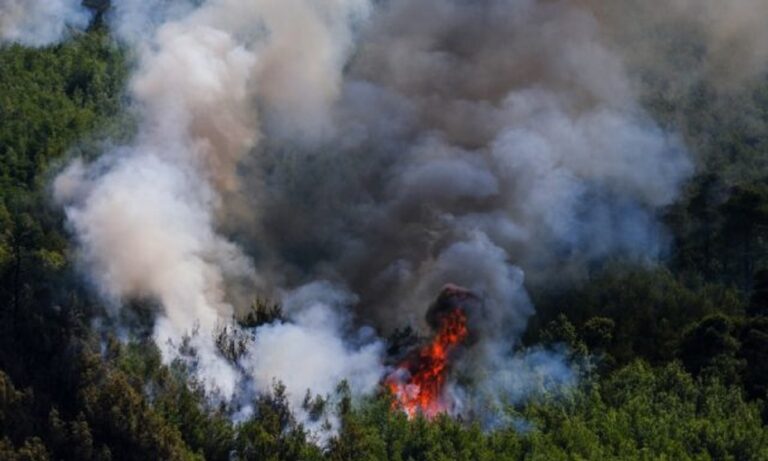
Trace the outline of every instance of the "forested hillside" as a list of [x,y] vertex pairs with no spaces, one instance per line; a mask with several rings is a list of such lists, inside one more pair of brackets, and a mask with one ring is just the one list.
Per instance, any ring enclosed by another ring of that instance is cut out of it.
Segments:
[[[578,376],[570,388],[509,403],[499,421],[465,420],[448,416],[410,418],[394,407],[385,385],[371,396],[354,398],[346,382],[339,382],[335,395],[305,397],[304,408],[311,418],[339,417],[339,429],[326,440],[317,440],[292,413],[282,383],[275,381],[272,394],[253,397],[250,414],[234,415],[232,404],[209,397],[182,360],[166,365],[151,333],[154,305],[132,299],[120,322],[83,273],[62,208],[52,198],[52,178],[75,156],[93,160],[108,146],[133,138],[136,122],[125,93],[135,56],[113,38],[108,26],[96,20],[89,29],[58,44],[35,49],[17,44],[0,44],[0,460],[10,460],[471,460],[649,460],[768,460],[768,153],[768,77],[726,93],[704,80],[691,83],[681,91],[664,92],[666,75],[646,75],[642,104],[666,128],[677,130],[697,159],[697,167],[680,198],[660,212],[669,245],[657,261],[627,260],[619,256],[591,264],[583,279],[561,284],[532,283],[529,289],[536,311],[523,336],[525,344],[563,350]],[[267,324],[281,316],[280,306],[258,300],[239,322],[250,327]],[[221,354],[235,362],[242,352],[225,330],[217,341]]]

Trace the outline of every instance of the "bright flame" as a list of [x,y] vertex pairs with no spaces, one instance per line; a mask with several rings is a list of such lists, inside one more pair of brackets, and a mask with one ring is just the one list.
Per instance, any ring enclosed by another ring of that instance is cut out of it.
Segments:
[[402,408],[411,418],[418,412],[430,418],[446,411],[445,403],[441,398],[442,391],[448,369],[449,356],[452,350],[466,339],[468,333],[466,316],[462,309],[457,308],[442,317],[438,333],[431,342],[420,349],[417,355],[405,359],[394,372],[387,377],[385,383],[395,397],[394,407]]

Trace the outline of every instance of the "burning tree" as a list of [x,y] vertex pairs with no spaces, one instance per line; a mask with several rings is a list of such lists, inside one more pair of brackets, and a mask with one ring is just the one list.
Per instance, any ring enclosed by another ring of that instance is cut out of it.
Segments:
[[446,285],[438,298],[428,311],[427,320],[436,332],[430,341],[408,354],[385,379],[385,384],[394,396],[393,407],[402,409],[411,417],[419,413],[431,418],[450,409],[443,395],[444,388],[450,369],[450,364],[460,347],[468,340],[469,332],[466,308],[468,302],[478,300],[469,290],[452,285]]

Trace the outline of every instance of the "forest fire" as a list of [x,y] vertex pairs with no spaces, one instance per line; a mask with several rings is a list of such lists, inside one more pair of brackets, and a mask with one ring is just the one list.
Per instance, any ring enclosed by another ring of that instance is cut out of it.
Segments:
[[468,335],[467,318],[464,310],[460,307],[456,307],[439,317],[439,326],[433,339],[398,365],[397,369],[386,378],[385,383],[396,399],[392,406],[403,409],[411,418],[418,413],[430,418],[447,410],[445,403],[442,398],[442,393],[449,367],[449,363],[453,350],[465,341]]

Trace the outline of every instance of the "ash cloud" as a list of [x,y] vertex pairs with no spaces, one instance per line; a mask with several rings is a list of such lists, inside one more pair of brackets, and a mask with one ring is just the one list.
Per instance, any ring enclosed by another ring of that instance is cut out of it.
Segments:
[[[109,16],[117,35],[136,50],[138,62],[129,88],[142,124],[134,144],[109,152],[93,164],[73,163],[54,184],[57,198],[65,207],[87,272],[105,297],[118,307],[131,298],[150,298],[161,306],[154,334],[168,361],[177,357],[174,348],[191,330],[200,361],[196,370],[202,382],[231,398],[240,389],[269,390],[274,379],[284,380],[295,408],[307,389],[326,394],[339,379],[353,379],[352,389],[361,395],[373,390],[384,369],[380,337],[408,323],[428,333],[424,314],[445,283],[464,285],[482,299],[471,325],[480,339],[468,346],[455,372],[469,376],[473,387],[450,383],[460,413],[471,414],[487,403],[523,398],[544,381],[556,388],[573,383],[573,373],[562,353],[519,350],[519,339],[534,311],[524,285],[578,282],[591,264],[618,255],[644,264],[662,257],[668,244],[657,215],[674,201],[694,167],[678,136],[660,127],[642,107],[637,82],[627,66],[644,64],[615,35],[627,18],[614,16],[605,3],[526,0],[443,0],[367,2],[360,0],[211,0],[204,2],[121,2]],[[680,1],[647,13],[659,18],[667,10],[701,28],[711,40],[704,70],[714,76],[726,56],[749,63],[745,77],[759,71],[765,56],[729,24],[742,22],[738,7]],[[228,362],[214,349],[213,332],[246,306],[248,297],[258,293],[282,297],[287,319],[251,330],[248,349],[237,363]],[[745,53],[725,53],[730,42]]]

